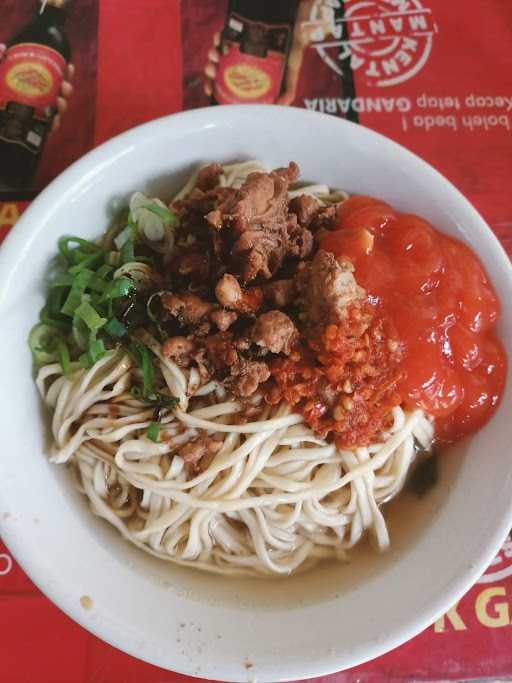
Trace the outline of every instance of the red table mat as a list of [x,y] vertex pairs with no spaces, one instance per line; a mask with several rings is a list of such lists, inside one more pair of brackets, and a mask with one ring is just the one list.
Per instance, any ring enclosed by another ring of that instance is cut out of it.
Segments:
[[[510,255],[512,251],[512,211],[508,197],[512,165],[512,6],[508,0],[489,0],[483,3],[452,0],[301,0],[294,29],[294,45],[287,68],[287,85],[280,97],[285,103],[346,117],[386,134],[426,159],[455,183],[485,217]],[[71,0],[66,26],[76,69],[73,92],[59,131],[51,135],[29,195],[38,191],[73,160],[93,146],[141,122],[185,108],[209,105],[204,73],[215,34],[226,22],[226,0],[101,0]],[[2,680],[100,683],[186,681],[185,677],[142,663],[100,641],[69,620],[35,588],[0,541],[0,630],[2,637],[0,668]],[[390,680],[451,680],[512,677],[512,656],[509,652],[512,585],[512,541],[507,541],[485,574],[466,596],[433,626],[397,650],[360,667],[317,680],[335,683]],[[29,19],[34,3],[30,0],[2,0],[1,44]],[[27,192],[12,190],[0,202],[0,242],[27,205]]]

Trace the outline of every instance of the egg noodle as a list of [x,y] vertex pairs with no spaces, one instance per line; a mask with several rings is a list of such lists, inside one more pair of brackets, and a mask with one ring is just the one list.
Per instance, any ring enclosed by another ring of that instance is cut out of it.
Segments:
[[[380,551],[388,548],[390,541],[381,506],[400,492],[416,454],[415,444],[428,450],[433,438],[432,422],[422,410],[407,411],[398,406],[392,410],[391,428],[370,445],[343,451],[314,434],[286,404],[269,407],[259,394],[251,399],[251,421],[242,418],[243,405],[226,392],[221,382],[201,383],[197,368],[182,369],[162,354],[161,345],[148,331],[140,330],[135,335],[153,353],[158,383],[180,401],[177,409],[164,409],[160,416],[160,439],[155,443],[146,435],[155,411],[129,391],[141,376],[130,355],[122,347],[109,351],[88,370],[72,363],[72,373],[64,376],[60,363],[45,364],[37,374],[37,386],[52,415],[52,463],[69,463],[94,513],[108,521],[131,543],[159,558],[223,574],[287,575],[327,558],[342,559],[368,530]],[[204,470],[191,476],[177,450],[191,440],[204,435],[214,436],[223,446]],[[252,161],[223,167],[220,184],[240,188],[249,173],[263,168]],[[290,191],[290,195],[311,194],[323,204],[343,201],[347,194],[330,191],[326,185],[311,185]],[[196,185],[196,173],[176,197],[183,198]]]

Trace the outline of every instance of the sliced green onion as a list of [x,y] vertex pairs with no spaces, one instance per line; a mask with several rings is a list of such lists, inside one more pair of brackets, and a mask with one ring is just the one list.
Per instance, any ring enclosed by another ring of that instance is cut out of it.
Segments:
[[165,407],[173,409],[179,405],[179,399],[174,396],[157,392],[155,392],[151,397],[151,402],[156,406],[161,407]]
[[105,355],[106,351],[103,341],[93,338],[90,343],[87,352],[81,355],[79,361],[81,366],[85,368],[90,368],[100,359]]
[[106,263],[111,266],[117,267],[119,265],[120,255],[119,251],[109,251],[105,259]]
[[154,371],[151,359],[150,351],[142,344],[138,342],[132,342],[129,349],[138,367],[142,370],[143,376],[143,386],[142,391],[144,399],[154,393],[153,385]]
[[134,248],[134,244],[132,240],[128,239],[121,248],[120,253],[120,264],[123,265],[127,263],[135,261]]
[[39,317],[41,322],[51,325],[60,329],[69,331],[71,326],[69,319],[61,315],[61,310],[63,302],[66,297],[66,292],[65,288],[58,287],[50,290],[46,305],[41,309]]
[[75,312],[75,316],[83,320],[87,326],[91,331],[96,331],[102,327],[107,322],[106,318],[101,317],[95,309],[89,302],[83,301]]
[[104,260],[106,252],[102,250],[98,252],[85,257],[76,265],[69,268],[69,272],[73,275],[77,274],[85,268],[95,268]]
[[128,233],[128,239],[134,242],[138,239],[138,226],[132,215],[130,210],[128,217],[128,223],[127,227]]
[[50,288],[71,287],[74,282],[74,278],[72,274],[68,273],[60,273],[50,284]]
[[71,368],[70,355],[68,347],[66,343],[60,338],[57,342],[57,349],[59,361],[62,368],[64,374],[68,377],[71,373]]
[[155,203],[150,203],[144,205],[141,207],[153,213],[163,220],[167,224],[173,226],[177,226],[178,222],[176,215],[167,208]]
[[124,277],[119,277],[114,280],[106,287],[102,297],[103,301],[124,297],[128,296],[135,288],[135,284],[131,279]]
[[33,328],[29,335],[29,346],[32,352],[35,361],[38,366],[58,360],[57,344],[61,337],[61,332],[54,327],[43,323],[40,323]]
[[69,292],[66,288],[62,287],[56,287],[50,289],[49,294],[47,300],[46,307],[48,315],[59,319],[64,317],[61,312],[62,307],[67,296]]
[[76,315],[73,319],[72,332],[72,336],[75,342],[79,349],[83,350],[87,349],[89,341],[89,330],[86,325],[84,321]]
[[104,343],[100,338],[91,342],[89,349],[89,354],[94,363],[106,354],[106,349]]
[[89,284],[89,288],[94,292],[92,293],[103,294],[105,290],[108,285],[108,281],[105,281],[104,278],[101,278],[96,275],[94,275]]
[[110,276],[114,270],[110,265],[104,264],[96,271],[92,277],[89,284],[90,289],[94,291],[99,293],[103,293],[111,280]]
[[176,397],[158,392],[154,392],[144,397],[145,401],[152,405],[156,408],[174,408],[179,404],[179,400]]
[[127,241],[131,240],[131,229],[127,224],[116,236],[113,241],[117,249],[120,250],[124,245]]
[[[58,250],[70,265],[76,265],[88,255],[101,250],[100,246],[90,241],[74,236],[66,236],[58,239]],[[77,244],[76,248],[70,248],[69,244]]]
[[130,392],[133,397],[134,398],[139,400],[143,398],[142,395],[142,391],[140,387],[136,385],[133,385],[130,390]]
[[107,264],[103,264],[105,265],[100,266],[96,272],[96,277],[104,279],[108,276],[113,272],[113,268]]
[[130,390],[131,395],[136,399],[144,402],[158,409],[164,408],[173,409],[179,405],[179,400],[174,396],[158,392],[154,392],[148,396],[144,396],[142,388],[137,385],[133,385]]
[[88,269],[84,269],[75,276],[73,284],[64,304],[61,309],[62,313],[70,317],[74,315],[77,308],[80,304],[82,300],[82,297],[94,273]]
[[152,422],[148,428],[146,434],[147,438],[154,442],[158,442],[159,440],[159,434],[161,426],[160,424],[156,422]]
[[48,305],[47,305],[41,309],[39,317],[40,322],[55,328],[64,333],[69,333],[71,329],[71,325],[70,321],[64,321],[54,318],[49,314],[48,309]]
[[104,328],[104,331],[109,335],[114,338],[121,338],[127,334],[127,327],[116,318],[112,317],[107,323]]

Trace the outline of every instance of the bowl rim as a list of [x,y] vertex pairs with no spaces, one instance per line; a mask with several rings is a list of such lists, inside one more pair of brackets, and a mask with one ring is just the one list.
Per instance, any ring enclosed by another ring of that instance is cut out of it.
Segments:
[[[224,105],[216,108],[206,107],[167,115],[136,126],[106,141],[73,163],[47,186],[31,203],[16,224],[16,229],[10,231],[0,248],[0,279],[5,282],[16,261],[16,255],[21,245],[30,247],[37,237],[31,234],[31,223],[44,220],[45,211],[55,209],[54,199],[63,190],[77,181],[82,173],[100,164],[113,151],[128,147],[138,142],[143,134],[166,125],[202,126],[207,122],[213,126],[222,125],[224,119],[247,114],[294,118],[298,117],[314,124],[323,120],[337,121],[337,125],[348,127],[362,137],[395,148],[395,153],[407,158],[427,177],[446,186],[460,210],[464,209],[474,223],[481,227],[496,257],[507,270],[512,284],[512,265],[499,240],[483,218],[464,195],[445,177],[432,166],[402,145],[373,130],[330,115],[299,108],[273,105]],[[483,573],[494,555],[498,552],[512,525],[512,497],[500,521],[465,572],[446,585],[444,592],[417,617],[413,625],[402,626],[381,640],[367,644],[366,655],[344,656],[343,670],[369,661],[401,645],[428,627],[467,592]],[[141,653],[108,630],[108,625],[89,620],[78,604],[59,590],[58,586],[49,584],[44,575],[31,565],[30,548],[22,542],[21,535],[15,534],[0,516],[0,530],[1,538],[20,566],[33,582],[59,609],[89,632],[124,652],[156,666],[167,667],[156,655]],[[289,673],[278,680],[294,680],[326,675],[340,671],[340,655],[333,654],[311,661],[304,660],[301,665],[291,664]],[[190,667],[177,666],[167,670],[207,679],[211,675],[207,669],[199,674]],[[257,676],[263,681],[274,681],[269,671]],[[228,674],[223,680],[233,681],[240,680]],[[0,308],[3,299],[0,291]]]

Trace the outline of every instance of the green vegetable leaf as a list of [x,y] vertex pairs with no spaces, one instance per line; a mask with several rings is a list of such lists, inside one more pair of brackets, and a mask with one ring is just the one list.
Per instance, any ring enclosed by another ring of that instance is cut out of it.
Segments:
[[160,424],[156,422],[152,422],[148,428],[146,434],[148,438],[149,439],[154,442],[158,442],[159,440],[159,435],[161,426]]

